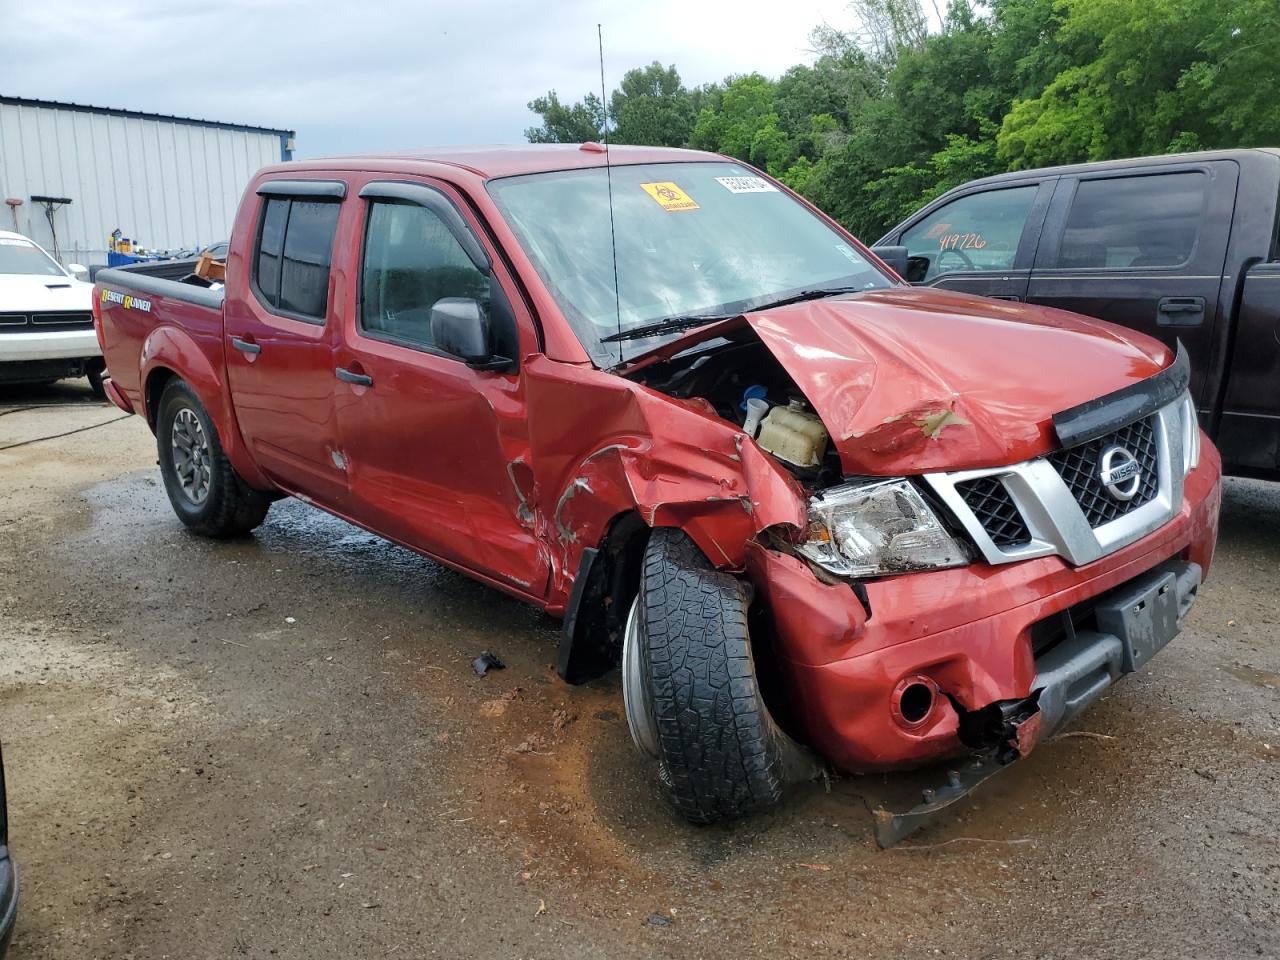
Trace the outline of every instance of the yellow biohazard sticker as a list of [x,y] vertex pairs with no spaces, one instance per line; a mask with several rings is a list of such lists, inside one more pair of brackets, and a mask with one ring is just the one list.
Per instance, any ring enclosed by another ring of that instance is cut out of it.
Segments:
[[699,205],[687,194],[673,182],[658,182],[656,183],[643,183],[639,185],[665,210],[671,212],[699,209]]

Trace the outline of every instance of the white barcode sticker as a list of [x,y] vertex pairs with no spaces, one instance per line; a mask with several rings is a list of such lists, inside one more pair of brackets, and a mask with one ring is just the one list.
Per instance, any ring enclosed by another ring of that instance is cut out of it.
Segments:
[[850,247],[845,244],[839,243],[835,245],[835,249],[851,262],[861,266],[866,266],[866,261],[860,256]]
[[737,176],[735,177],[717,177],[716,180],[732,193],[754,193],[777,192],[777,188],[762,177],[754,176]]

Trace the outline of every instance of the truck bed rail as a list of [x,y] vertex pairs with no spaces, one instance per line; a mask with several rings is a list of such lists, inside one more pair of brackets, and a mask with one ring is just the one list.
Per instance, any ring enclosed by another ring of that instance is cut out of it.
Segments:
[[130,291],[145,293],[173,300],[178,300],[210,308],[219,309],[223,306],[224,292],[223,288],[213,289],[137,272],[129,268],[109,268],[98,271],[95,278],[96,284],[123,288]]

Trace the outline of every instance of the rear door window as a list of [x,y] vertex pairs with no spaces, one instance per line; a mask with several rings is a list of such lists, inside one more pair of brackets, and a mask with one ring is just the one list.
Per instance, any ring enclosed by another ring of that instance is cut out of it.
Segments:
[[1013,268],[1018,249],[1038,188],[1034,185],[996,190],[961,197],[935,210],[905,231],[900,242],[907,249],[910,260],[908,279],[914,282],[927,282],[949,273],[964,272],[1007,271]]
[[269,197],[264,204],[254,264],[254,286],[260,300],[277,312],[311,322],[323,323],[327,315],[327,304],[332,248],[340,206],[338,202],[284,197]]
[[1047,266],[1070,269],[1175,267],[1190,261],[1198,237],[1208,186],[1208,177],[1200,171],[1086,180],[1080,181],[1071,205],[1055,262]]

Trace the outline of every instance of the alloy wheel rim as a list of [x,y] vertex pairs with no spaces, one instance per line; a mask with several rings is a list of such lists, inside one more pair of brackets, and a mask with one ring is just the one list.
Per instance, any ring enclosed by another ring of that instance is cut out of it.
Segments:
[[657,724],[652,712],[651,701],[642,661],[643,630],[640,613],[640,597],[636,596],[627,618],[623,641],[622,672],[624,709],[633,742],[642,753],[655,758],[659,757],[658,748]]
[[191,408],[183,408],[175,415],[171,432],[171,447],[172,461],[179,485],[185,497],[193,504],[202,504],[208,497],[211,480],[211,452],[207,436],[199,419]]

